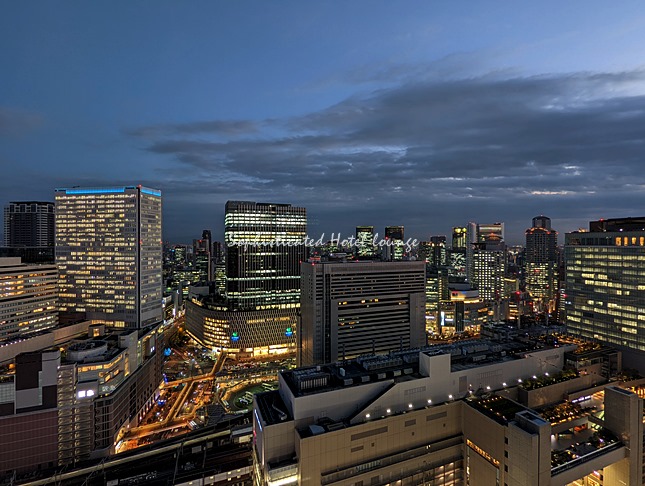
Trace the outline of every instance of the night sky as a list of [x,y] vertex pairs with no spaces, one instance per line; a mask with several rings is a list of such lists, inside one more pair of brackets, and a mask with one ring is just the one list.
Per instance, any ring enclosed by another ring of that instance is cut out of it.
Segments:
[[645,2],[545,1],[537,2],[319,1],[84,1],[3,2],[0,11],[0,205],[13,200],[53,200],[54,187],[143,184],[164,191],[164,240],[188,243],[208,227],[216,238],[222,238],[224,203],[230,199],[291,203],[307,207],[310,236],[353,233],[355,225],[374,225],[381,234],[385,225],[406,225],[406,236],[424,239],[470,221],[506,223],[507,242],[520,244],[533,216],[547,214],[561,235],[602,217],[645,215]]

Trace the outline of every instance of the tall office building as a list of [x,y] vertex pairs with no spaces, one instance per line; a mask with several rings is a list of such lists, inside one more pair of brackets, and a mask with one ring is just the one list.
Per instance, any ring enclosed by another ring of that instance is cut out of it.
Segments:
[[57,270],[55,265],[33,265],[21,263],[20,258],[0,258],[0,342],[8,339],[25,337],[29,334],[57,326],[58,321],[58,309]]
[[526,240],[525,255],[525,272],[526,288],[542,310],[549,312],[554,310],[555,302],[557,295],[557,232],[551,228],[551,220],[543,215],[533,218],[533,226],[525,231]]
[[10,202],[4,209],[4,247],[54,247],[54,203],[50,202],[26,201]]
[[304,262],[302,268],[301,325],[298,335],[298,361],[303,365],[319,364],[357,356],[367,353],[384,353],[404,347],[417,347],[425,344],[425,262],[326,262]]
[[296,329],[300,304],[300,262],[306,260],[306,248],[304,242],[306,234],[306,209],[285,204],[261,203],[242,201],[229,201],[226,205],[225,226],[226,266],[224,295],[211,295],[187,302],[186,313],[187,330],[197,340],[205,346],[216,349],[225,349],[231,354],[250,357],[267,356],[295,352]]
[[[473,283],[477,280],[482,280],[475,273],[474,253],[478,250],[486,249],[487,245],[492,249],[497,246],[499,242],[504,240],[504,223],[482,224],[469,222],[466,227],[466,272],[468,280]],[[480,293],[484,299],[486,293]],[[483,268],[480,263],[479,269]]]
[[467,231],[467,227],[452,227],[452,236],[451,247],[447,254],[450,276],[466,277],[466,267]]
[[194,273],[200,282],[207,282],[212,280],[212,263],[210,247],[211,248],[209,239],[202,238],[198,240],[193,240],[193,257]]
[[566,287],[565,307],[568,332],[585,338],[593,339],[639,351],[645,351],[645,335],[642,330],[645,317],[645,218],[621,218],[590,222],[590,232],[571,232],[565,235]]
[[376,249],[374,245],[374,226],[356,226],[356,245],[357,249],[356,253],[359,258],[373,258],[376,253]]
[[107,321],[116,327],[142,328],[162,321],[162,204],[160,191],[139,186],[57,189],[55,193],[56,201],[56,260],[59,270],[60,308],[62,312],[74,312],[83,313],[90,319]]
[[473,255],[473,273],[472,284],[478,288],[480,296],[483,300],[490,301],[498,301],[504,297],[504,279],[506,272],[506,247],[504,241],[494,236],[490,236],[485,242],[474,244]]
[[448,264],[448,260],[446,246],[446,236],[431,236],[430,241],[424,241],[419,244],[419,252],[418,256],[420,260],[424,261],[435,267],[440,266],[445,266]]
[[276,306],[298,304],[300,299],[300,263],[306,259],[306,248],[304,244],[307,221],[305,208],[292,206],[287,204],[260,203],[244,201],[227,201],[225,212],[226,276],[226,294],[233,309],[252,310]]
[[384,248],[384,259],[388,261],[398,261],[402,260],[405,252],[404,243],[404,226],[387,226],[385,229],[385,238],[388,243]]

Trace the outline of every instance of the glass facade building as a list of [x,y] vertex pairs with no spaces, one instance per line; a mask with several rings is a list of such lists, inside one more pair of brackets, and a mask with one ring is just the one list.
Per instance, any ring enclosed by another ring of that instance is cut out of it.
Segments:
[[106,321],[117,327],[142,328],[162,321],[162,204],[160,191],[137,186],[107,188],[77,188],[56,190],[56,261],[59,268],[60,311],[85,313],[89,319]]
[[248,310],[267,309],[276,306],[298,307],[300,296],[300,263],[306,259],[306,248],[304,243],[307,221],[305,208],[292,206],[288,204],[259,203],[244,201],[230,201],[226,203],[225,216],[226,272],[226,295],[231,308],[237,310]]
[[604,227],[609,230],[565,234],[566,288],[565,306],[568,331],[579,336],[629,348],[634,350],[645,351],[645,335],[642,330],[645,323],[645,227],[640,229],[629,225],[630,218],[589,223],[592,229]]

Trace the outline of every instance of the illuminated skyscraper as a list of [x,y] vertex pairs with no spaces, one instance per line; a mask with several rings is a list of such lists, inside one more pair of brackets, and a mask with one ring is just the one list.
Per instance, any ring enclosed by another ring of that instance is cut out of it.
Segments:
[[226,294],[233,309],[253,310],[270,305],[299,304],[300,294],[300,263],[306,259],[306,249],[304,242],[307,221],[305,208],[282,204],[261,203],[242,201],[228,201],[225,210],[226,278]]
[[448,253],[448,262],[450,275],[462,277],[466,277],[466,259],[468,242],[467,244],[467,227],[453,227],[452,232],[452,246]]
[[532,228],[526,230],[525,269],[526,289],[536,301],[544,306],[544,310],[553,311],[557,289],[557,257],[556,253],[557,239],[557,232],[551,229],[551,220],[544,216],[533,218]]
[[60,308],[62,312],[84,312],[89,319],[104,320],[117,327],[142,328],[162,321],[162,204],[160,191],[139,186],[124,187],[56,189],[55,193],[56,201],[56,261],[59,268]]
[[306,209],[285,204],[261,203],[245,201],[227,201],[225,212],[226,267],[224,296],[219,295],[187,302],[186,307],[187,330],[194,338],[205,346],[215,349],[226,349],[228,353],[243,356],[264,356],[295,352],[296,330],[300,305],[300,263],[306,259]]
[[645,311],[645,218],[623,218],[590,222],[590,232],[574,232],[565,234],[566,286],[566,307],[567,330],[575,335],[645,352],[645,334],[643,330]]
[[[504,240],[504,223],[483,224],[468,222],[466,229],[466,271],[468,280],[474,283],[477,279],[482,280],[475,273],[475,268],[474,255],[475,251],[485,249],[488,243],[491,242],[490,248],[496,247],[497,243]],[[479,292],[485,298],[486,292]],[[479,269],[482,268],[480,263]]]
[[467,227],[453,227],[452,240],[452,250],[465,250],[467,246]]
[[356,226],[356,236],[357,256],[360,258],[371,258],[375,256],[376,250],[373,243],[374,237],[374,226]]
[[472,283],[479,289],[479,293],[482,299],[488,301],[496,301],[504,298],[504,279],[506,272],[506,249],[504,241],[495,235],[491,235],[485,242],[478,243],[474,245],[473,254],[473,274]]

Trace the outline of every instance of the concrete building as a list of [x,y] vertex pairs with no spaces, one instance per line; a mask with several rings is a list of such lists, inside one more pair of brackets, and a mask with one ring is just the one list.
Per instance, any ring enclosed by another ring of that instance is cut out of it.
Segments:
[[590,232],[573,232],[565,235],[566,282],[565,306],[568,331],[576,335],[620,347],[624,351],[628,349],[641,352],[626,354],[625,358],[643,371],[642,353],[645,349],[645,335],[642,331],[645,314],[645,222],[643,218],[624,218],[590,222]]
[[45,330],[56,326],[58,322],[58,287],[57,283],[58,273],[55,265],[44,265],[22,264],[20,258],[0,258],[0,342],[25,337],[30,334]]
[[425,262],[355,262],[329,261],[324,262],[302,262],[301,323],[298,334],[298,362],[302,365],[320,364],[358,356],[365,353],[386,353],[395,349],[425,345]]
[[[576,346],[540,347],[517,342],[502,344],[478,341],[395,353],[383,357],[365,357],[340,363],[280,372],[278,390],[255,395],[253,415],[255,485],[452,485],[563,486],[579,480],[586,485],[641,485],[643,474],[643,401],[633,391],[615,387],[604,387],[604,419],[581,412],[583,408],[567,405],[573,411],[563,420],[557,413],[564,392],[573,400],[585,400],[590,388],[602,391],[596,377],[549,378],[564,367],[564,353]],[[529,402],[542,404],[539,412]]]
[[[162,360],[163,332],[161,326],[138,330],[128,330],[107,334],[103,325],[85,325],[88,330],[83,339],[76,339],[40,349],[19,353],[10,362],[0,366],[0,433],[4,439],[0,443],[0,475],[12,471],[28,471],[43,467],[70,465],[86,459],[105,457],[114,453],[121,437],[129,427],[138,425],[144,414],[152,405],[162,379]],[[79,326],[72,326],[66,335],[75,334]]]
[[106,321],[117,327],[142,328],[162,322],[162,216],[160,191],[139,186],[126,187],[57,189],[55,193],[56,201],[56,262],[59,268],[60,308],[62,312],[83,314],[89,319]]

